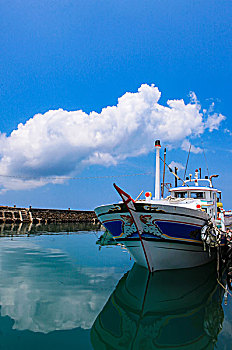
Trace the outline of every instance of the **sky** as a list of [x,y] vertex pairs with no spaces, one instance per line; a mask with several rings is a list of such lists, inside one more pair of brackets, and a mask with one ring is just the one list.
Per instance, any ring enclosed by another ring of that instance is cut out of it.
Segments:
[[[232,29],[231,24],[232,2],[227,0],[84,0],[32,0],[0,1],[0,163],[0,205],[11,205],[55,208],[92,209],[99,205],[120,200],[112,185],[114,181],[135,198],[142,190],[154,192],[154,140],[160,139],[162,147],[167,147],[167,163],[173,165],[178,162],[179,176],[183,176],[190,144],[191,150],[187,173],[194,173],[195,169],[201,167],[203,174],[220,174],[213,184],[222,191],[224,207],[230,209],[232,191],[230,177],[232,169],[231,85],[232,72]],[[175,184],[171,174],[167,174],[166,181]]]

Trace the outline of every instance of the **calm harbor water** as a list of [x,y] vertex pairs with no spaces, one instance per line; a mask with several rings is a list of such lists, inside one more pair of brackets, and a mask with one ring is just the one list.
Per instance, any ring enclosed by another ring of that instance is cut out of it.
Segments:
[[103,232],[91,230],[91,227],[52,226],[44,227],[29,227],[19,228],[5,227],[1,228],[0,247],[0,265],[1,269],[0,290],[0,349],[58,349],[143,349],[232,349],[232,299],[229,295],[227,305],[225,305],[224,291],[217,284],[214,263],[199,268],[158,272],[149,277],[146,270],[134,264],[126,250],[119,246],[100,246],[96,243]]

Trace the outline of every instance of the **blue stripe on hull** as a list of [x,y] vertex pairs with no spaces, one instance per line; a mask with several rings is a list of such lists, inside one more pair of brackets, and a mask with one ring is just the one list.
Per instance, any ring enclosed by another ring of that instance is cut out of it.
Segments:
[[198,226],[188,224],[184,223],[169,222],[163,221],[156,221],[156,225],[159,227],[163,234],[168,235],[169,237],[184,239],[192,239],[201,240],[201,228]]
[[[190,224],[162,221],[157,221],[155,222],[159,229],[162,234],[159,236],[155,234],[149,233],[144,232],[142,236],[144,237],[151,238],[158,240],[162,238],[168,238],[180,240],[188,240],[197,242],[201,241],[200,232],[201,228],[198,226]],[[123,232],[124,227],[124,223],[120,220],[114,220],[110,221],[103,222],[103,224],[106,228],[113,236],[116,239],[121,237],[130,239],[131,238],[138,238],[138,233],[135,231],[131,231],[129,235]]]
[[123,230],[123,222],[120,220],[117,220],[113,221],[103,222],[104,227],[116,238],[118,237],[122,234]]

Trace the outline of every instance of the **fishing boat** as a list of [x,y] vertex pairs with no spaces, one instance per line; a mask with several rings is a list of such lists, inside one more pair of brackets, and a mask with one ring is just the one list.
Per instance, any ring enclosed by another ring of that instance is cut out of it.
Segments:
[[[115,184],[113,185],[123,200],[121,202],[97,207],[95,211],[100,221],[118,243],[125,245],[128,250],[138,264],[148,268],[150,272],[157,270],[188,268],[205,264],[214,258],[214,248],[225,244],[225,234],[224,211],[220,200],[221,196],[221,192],[213,187],[212,179],[219,175],[213,175],[201,178],[201,169],[196,169],[194,176],[190,175],[183,180],[181,186],[176,186],[170,189],[170,194],[165,198],[161,194],[160,171],[160,151],[161,147],[159,139],[155,142],[156,158],[155,189],[155,195],[154,199],[149,191],[145,193],[145,198],[133,200],[130,195]],[[175,177],[180,179],[177,174],[171,170]],[[204,248],[208,246],[211,252]]]

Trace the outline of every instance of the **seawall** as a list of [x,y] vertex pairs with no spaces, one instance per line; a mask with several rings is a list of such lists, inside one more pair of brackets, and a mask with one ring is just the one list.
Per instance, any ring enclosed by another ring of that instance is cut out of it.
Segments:
[[4,206],[0,206],[0,222],[7,223],[23,222],[40,223],[90,223],[95,224],[99,223],[99,222],[94,211],[71,210],[69,209],[65,210],[59,209],[51,209],[31,208],[33,207],[25,208],[21,208]]

